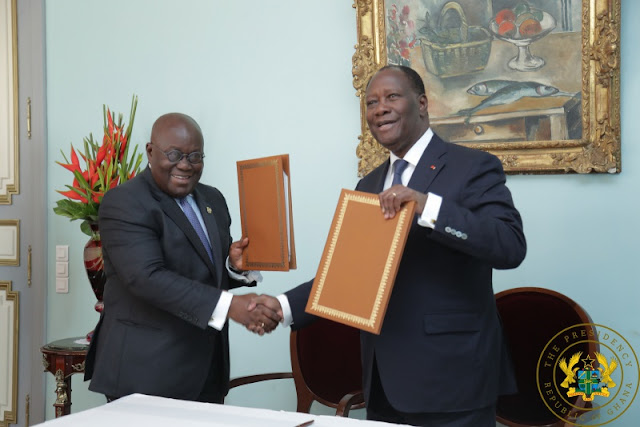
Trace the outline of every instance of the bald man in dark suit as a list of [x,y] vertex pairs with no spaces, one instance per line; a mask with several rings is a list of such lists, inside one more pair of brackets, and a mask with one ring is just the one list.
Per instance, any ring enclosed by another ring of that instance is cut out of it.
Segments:
[[249,302],[256,294],[232,295],[227,290],[241,286],[256,286],[251,273],[242,270],[242,252],[248,243],[247,239],[233,243],[229,230],[231,220],[223,195],[215,188],[199,183],[203,168],[204,140],[200,128],[191,117],[176,112],[160,116],[153,126],[150,142],[146,146],[149,167],[136,177],[106,192],[99,211],[99,221],[107,279],[104,295],[104,310],[95,331],[87,357],[85,379],[91,379],[89,389],[106,395],[109,400],[134,393],[140,393],[182,399],[222,403],[229,386],[229,358],[228,317],[244,325],[254,322],[270,332],[280,319],[274,312],[263,307],[248,312]]

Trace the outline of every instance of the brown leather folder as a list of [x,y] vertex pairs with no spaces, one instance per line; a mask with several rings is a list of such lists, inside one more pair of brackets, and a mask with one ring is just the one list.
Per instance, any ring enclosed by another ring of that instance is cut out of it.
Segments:
[[384,219],[377,194],[373,194],[343,189],[338,204],[320,263],[306,308],[306,312],[370,332],[379,334],[409,231],[413,220],[415,209],[415,202],[406,203],[398,214],[392,219]]
[[241,161],[237,161],[237,166],[242,235],[249,238],[249,244],[243,253],[243,261],[244,269],[249,270],[287,271],[296,268],[296,261],[294,240],[291,195],[289,155],[280,155]]

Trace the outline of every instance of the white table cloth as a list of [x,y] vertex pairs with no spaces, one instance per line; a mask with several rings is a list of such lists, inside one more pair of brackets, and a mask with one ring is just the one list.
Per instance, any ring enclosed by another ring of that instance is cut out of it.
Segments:
[[38,426],[55,427],[112,427],[116,426],[191,427],[244,427],[249,426],[272,427],[294,427],[311,420],[315,421],[308,427],[378,427],[391,426],[391,424],[341,417],[313,415],[301,413],[213,404],[179,400],[139,394],[133,394],[104,405],[44,422]]

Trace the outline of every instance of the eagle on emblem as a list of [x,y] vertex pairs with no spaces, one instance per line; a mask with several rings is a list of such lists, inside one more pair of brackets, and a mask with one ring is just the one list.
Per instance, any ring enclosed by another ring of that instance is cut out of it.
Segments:
[[559,366],[566,376],[564,380],[560,385],[565,388],[569,388],[569,384],[575,383],[576,373],[579,369],[578,367],[573,368],[580,360],[582,352],[577,352],[571,356],[568,365],[564,357],[559,361]]
[[600,372],[601,382],[606,383],[608,388],[612,388],[616,386],[616,385],[612,380],[611,376],[610,376],[617,367],[617,362],[614,357],[609,364],[606,358],[602,353],[595,352],[596,358],[601,366],[597,367]]

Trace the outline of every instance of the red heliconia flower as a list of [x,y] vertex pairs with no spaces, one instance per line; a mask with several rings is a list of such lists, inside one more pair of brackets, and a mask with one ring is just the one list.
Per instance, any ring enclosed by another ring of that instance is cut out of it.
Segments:
[[71,146],[71,160],[73,165],[77,167],[77,170],[80,170],[80,166],[78,157],[75,150],[73,146]]
[[108,132],[110,136],[113,136],[113,132],[114,126],[113,119],[110,111],[107,107],[108,130]]
[[124,133],[123,132],[120,136],[120,150],[119,159],[121,162],[124,156],[127,144],[127,140]]
[[103,161],[105,157],[107,150],[107,142],[106,144],[104,140],[103,143],[100,147],[97,153],[96,160],[96,166],[100,166]]
[[80,170],[79,166],[76,166],[72,164],[64,164],[60,162],[56,161],[56,163],[62,166],[72,172],[77,171],[75,170],[80,171]]
[[74,200],[78,200],[83,203],[87,203],[87,199],[83,197],[74,191],[72,190],[68,190],[70,191],[61,192],[63,191],[56,191],[59,193],[66,197],[67,197]]
[[[57,191],[67,199],[58,201],[54,212],[72,219],[80,219],[85,221],[96,221],[98,217],[98,209],[105,193],[125,181],[135,176],[142,161],[142,153],[136,153],[136,148],[130,158],[125,158],[131,132],[137,104],[137,99],[134,95],[128,126],[125,127],[121,114],[117,117],[105,106],[103,110],[103,123],[102,138],[94,139],[92,135],[84,139],[84,149],[78,152],[71,144],[70,161],[64,158],[68,163],[56,162],[74,174],[71,186],[66,186],[69,191]],[[80,159],[84,160],[84,170],[80,163]],[[89,228],[82,226],[85,232]]]

